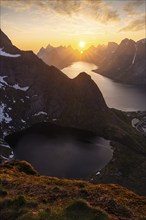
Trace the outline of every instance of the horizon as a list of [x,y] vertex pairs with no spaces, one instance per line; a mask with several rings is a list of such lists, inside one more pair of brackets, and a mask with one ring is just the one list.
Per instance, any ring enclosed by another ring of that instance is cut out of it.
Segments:
[[130,0],[126,1],[120,0],[116,1],[102,0],[70,0],[42,0],[38,1],[34,0],[21,0],[17,1],[15,0],[11,1],[5,0],[1,0],[1,28],[6,35],[10,38],[14,45],[23,50],[31,50],[36,53],[43,47],[45,48],[50,44],[54,47],[63,46],[67,47],[69,45],[75,49],[82,50],[86,50],[91,46],[106,45],[110,42],[115,42],[119,44],[125,38],[131,39],[137,41],[145,38],[145,24],[146,0]]

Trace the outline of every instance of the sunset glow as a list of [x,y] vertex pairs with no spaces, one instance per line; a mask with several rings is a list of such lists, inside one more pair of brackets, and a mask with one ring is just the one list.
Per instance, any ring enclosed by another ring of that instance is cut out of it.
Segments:
[[82,49],[85,45],[85,42],[84,41],[80,41],[79,45]]
[[114,1],[104,0],[95,0],[91,1],[87,0],[58,0],[47,0],[49,1],[41,0],[37,1],[31,0],[15,0],[11,1],[7,0],[1,0],[1,28],[11,39],[16,46],[24,50],[32,50],[36,53],[42,46],[46,47],[49,43],[54,46],[59,46],[61,45],[66,46],[71,45],[72,47],[77,49],[82,48],[86,49],[92,45],[105,44],[112,41],[119,43],[125,38],[129,38],[136,41],[145,37],[145,0],[129,0],[125,1],[121,0]]

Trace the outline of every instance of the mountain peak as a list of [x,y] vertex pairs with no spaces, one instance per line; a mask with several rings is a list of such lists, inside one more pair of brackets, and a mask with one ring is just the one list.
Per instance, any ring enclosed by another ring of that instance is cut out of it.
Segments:
[[91,76],[89,75],[85,72],[81,72],[76,78],[81,79],[91,79]]
[[128,45],[130,43],[135,43],[135,41],[131,39],[126,38],[122,40],[120,44],[124,44]]
[[139,43],[146,44],[146,38],[144,38],[138,41],[136,42]]
[[0,29],[0,48],[1,48],[12,45],[12,42],[11,41],[4,32]]
[[4,49],[4,51],[10,53],[15,54],[16,53],[20,53],[20,50],[12,44],[11,40],[10,40],[4,32],[0,29],[0,48]]

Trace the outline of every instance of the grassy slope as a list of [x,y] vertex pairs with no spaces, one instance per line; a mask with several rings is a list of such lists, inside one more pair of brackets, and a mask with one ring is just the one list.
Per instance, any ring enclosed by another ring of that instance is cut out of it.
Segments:
[[104,220],[108,219],[112,220],[116,219],[127,220],[125,219],[141,220],[146,218],[146,198],[138,195],[120,186],[112,184],[103,184],[95,185],[84,181],[68,180],[62,180],[57,178],[40,176],[36,172],[28,163],[22,161],[20,162],[12,162],[1,164],[0,175],[0,218],[4,220],[43,220],[71,220],[75,219],[82,220]]

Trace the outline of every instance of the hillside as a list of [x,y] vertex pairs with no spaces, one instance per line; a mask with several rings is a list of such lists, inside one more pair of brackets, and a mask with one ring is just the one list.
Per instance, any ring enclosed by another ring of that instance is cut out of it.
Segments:
[[118,220],[141,220],[146,218],[146,198],[138,195],[118,185],[112,184],[107,185],[105,184],[101,184],[95,185],[87,182],[74,180],[66,180],[50,177],[41,176],[31,167],[32,166],[24,161],[19,162],[15,161],[10,163],[5,163],[0,165],[0,180],[1,184],[0,189],[0,206],[1,210],[0,215],[1,219],[6,220],[10,219],[13,220],[71,220],[75,219],[80,220]]

